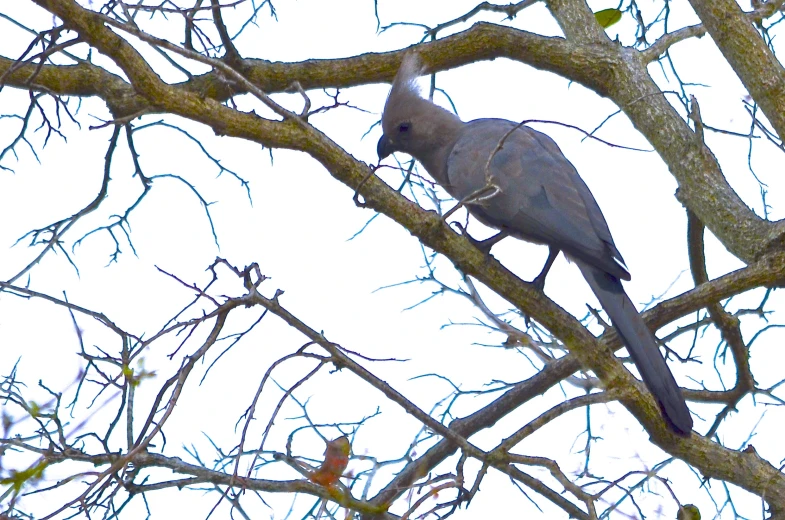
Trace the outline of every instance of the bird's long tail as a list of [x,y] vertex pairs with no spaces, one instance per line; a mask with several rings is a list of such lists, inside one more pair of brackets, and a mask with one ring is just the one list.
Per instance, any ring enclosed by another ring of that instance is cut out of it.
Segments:
[[655,338],[625,292],[619,279],[603,271],[581,261],[574,259],[626,346],[645,384],[658,402],[667,423],[676,434],[689,435],[693,425],[692,417],[680,390],[657,345]]

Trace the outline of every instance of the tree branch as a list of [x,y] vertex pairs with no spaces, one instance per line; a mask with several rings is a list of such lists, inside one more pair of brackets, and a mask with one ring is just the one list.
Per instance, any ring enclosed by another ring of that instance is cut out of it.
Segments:
[[725,58],[763,112],[778,134],[781,140],[785,140],[785,71],[754,26],[735,0],[690,0],[691,5]]

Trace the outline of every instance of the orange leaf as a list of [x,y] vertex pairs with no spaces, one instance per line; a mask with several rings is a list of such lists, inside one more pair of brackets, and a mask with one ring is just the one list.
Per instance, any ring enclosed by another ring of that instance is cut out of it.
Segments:
[[325,453],[325,458],[320,467],[309,475],[309,480],[322,486],[329,487],[338,482],[347,466],[350,458],[351,446],[347,436],[343,436],[331,441],[327,442]]

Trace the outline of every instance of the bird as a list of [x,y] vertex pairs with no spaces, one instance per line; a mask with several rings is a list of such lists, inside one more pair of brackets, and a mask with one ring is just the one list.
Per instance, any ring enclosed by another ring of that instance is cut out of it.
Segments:
[[552,138],[525,125],[502,119],[478,119],[467,122],[422,96],[415,80],[424,72],[418,54],[410,52],[405,55],[391,87],[381,118],[382,134],[377,146],[379,162],[395,152],[404,152],[418,161],[433,179],[482,223],[499,231],[498,235],[482,242],[473,241],[487,251],[498,240],[510,236],[549,247],[549,256],[543,269],[533,283],[542,292],[546,274],[559,252],[563,252],[579,269],[622,339],[646,386],[656,399],[669,429],[679,436],[689,436],[693,425],[692,418],[681,391],[659,349],[657,341],[627,295],[621,282],[630,280],[631,276],[621,255],[614,242],[603,214],[588,187]]

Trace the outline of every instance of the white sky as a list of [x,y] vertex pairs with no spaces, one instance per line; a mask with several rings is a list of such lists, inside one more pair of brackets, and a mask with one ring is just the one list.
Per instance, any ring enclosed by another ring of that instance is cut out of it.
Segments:
[[[252,207],[236,179],[219,172],[186,137],[168,128],[151,128],[135,136],[145,174],[177,174],[194,184],[209,201],[221,250],[213,242],[203,209],[187,188],[171,179],[160,179],[130,220],[137,257],[124,241],[118,262],[107,265],[114,247],[106,233],[90,237],[73,253],[79,276],[61,254],[51,255],[31,271],[30,288],[100,311],[128,331],[149,336],[191,299],[191,294],[155,269],[156,265],[190,283],[204,284],[210,278],[205,269],[217,255],[240,267],[256,261],[270,279],[261,286],[267,296],[284,289],[281,304],[332,341],[369,356],[407,358],[409,362],[369,366],[425,410],[450,393],[448,383],[411,377],[438,372],[473,390],[493,380],[518,381],[534,374],[530,361],[512,351],[480,347],[475,343],[498,344],[505,338],[478,327],[442,325],[472,322],[480,313],[458,297],[444,295],[410,311],[403,310],[427,296],[436,286],[415,284],[379,291],[375,289],[424,275],[422,252],[416,240],[396,224],[380,216],[356,239],[349,240],[374,213],[354,206],[351,192],[305,154],[276,149],[272,165],[267,151],[254,144],[214,135],[211,130],[174,117],[145,116],[140,123],[162,120],[186,128],[229,168],[251,182]],[[692,287],[688,269],[684,210],[673,196],[676,184],[657,154],[614,149],[556,125],[537,125],[554,138],[593,190],[634,278],[625,286],[634,302],[642,305],[664,292],[671,297]],[[101,101],[83,100],[77,117],[83,129],[65,121],[66,143],[54,135],[44,150],[42,130],[30,136],[41,163],[21,144],[18,161],[8,155],[1,164],[16,172],[0,171],[0,279],[7,280],[40,251],[14,242],[26,232],[73,214],[95,196],[102,176],[104,155],[111,129],[86,129],[109,114]],[[235,426],[271,362],[301,346],[306,340],[269,315],[258,329],[219,361],[200,387],[196,384],[224,347],[217,346],[195,373],[166,428],[166,454],[194,462],[182,447],[196,446],[208,466],[215,456],[207,436],[227,450],[239,441]],[[464,120],[482,117],[553,120],[591,130],[617,108],[580,85],[502,58],[438,74],[438,85],[450,94]],[[236,43],[243,56],[285,61],[338,57],[403,48],[420,40],[420,29],[403,27],[377,34],[372,2],[276,1],[277,22],[265,14]],[[77,355],[78,341],[66,310],[47,303],[0,294],[0,373],[6,375],[20,358],[18,377],[27,384],[28,400],[47,400],[37,382],[72,396],[72,382],[85,363]],[[381,406],[383,414],[360,428],[353,451],[383,459],[401,457],[420,426],[348,372],[325,374],[299,391],[315,422],[355,421]],[[745,133],[750,125],[741,101],[746,92],[706,36],[674,46],[672,55],[684,82],[704,84],[687,89],[699,99],[706,124]],[[593,472],[613,480],[629,470],[642,470],[666,458],[619,404],[592,408],[593,426],[604,439],[592,446]],[[389,86],[373,85],[343,91],[340,96],[370,113],[341,109],[313,117],[311,122],[360,160],[374,164],[378,128],[361,137],[378,118]],[[720,436],[729,447],[740,447],[756,426],[755,449],[775,464],[785,456],[779,439],[784,413],[773,409],[755,408],[747,397]],[[543,429],[518,447],[518,453],[555,457],[567,472],[581,470],[585,413],[578,410]],[[496,472],[491,472],[470,509],[457,512],[454,519],[539,515],[538,509]],[[709,132],[706,138],[731,184],[751,207],[761,214],[760,190],[747,167],[746,140]],[[108,200],[65,238],[68,244],[122,210],[140,193],[124,143],[115,156]],[[477,2],[379,1],[382,23],[409,21],[433,25],[469,11]],[[595,301],[578,271],[560,256],[547,280],[546,294],[580,318]],[[471,440],[485,449],[567,395],[579,395],[575,388],[555,388]],[[154,517],[205,515],[219,495],[161,490],[147,496]],[[145,368],[157,374],[139,386],[137,408],[143,414],[162,383],[176,371],[181,359],[167,360],[179,338],[170,338],[144,354]],[[756,174],[768,184],[772,218],[783,217],[781,154],[759,138],[752,158]],[[758,383],[765,387],[781,378],[782,336],[775,329],[756,343],[750,356]],[[508,239],[494,249],[495,257],[526,280],[538,274],[546,249]],[[673,479],[679,499],[698,504],[707,519],[715,511],[699,477],[677,461],[662,474]],[[674,368],[679,383],[696,389],[698,380],[715,390],[721,385],[711,366],[718,335],[712,331],[701,342],[702,368]],[[616,144],[651,149],[623,115],[614,116],[597,135]],[[560,32],[541,3],[522,12],[511,25],[549,36]],[[713,278],[742,266],[707,234],[708,271]],[[2,5],[0,11],[43,29],[52,18],[27,2]],[[675,505],[661,484],[640,504],[649,515],[675,518]],[[84,316],[78,319],[86,344],[116,352],[118,341]],[[274,511],[251,497],[244,499],[254,518],[284,518],[291,497],[266,497]],[[0,19],[4,57],[19,55],[29,41],[29,36]],[[281,392],[269,386],[257,411],[249,448],[253,448]],[[300,415],[296,406],[284,407],[267,448],[282,450],[286,435],[301,423],[280,419]],[[24,113],[28,94],[6,87],[0,94],[1,113]],[[315,435],[302,434],[295,444],[296,454],[319,458],[324,447]],[[720,407],[691,405],[699,432],[706,431]],[[280,384],[293,383],[311,367],[294,362],[274,374]],[[732,497],[753,518],[760,514],[760,501],[734,488]],[[673,27],[697,23],[684,2],[673,6]],[[630,44],[634,21],[626,17],[608,33]],[[0,119],[0,144],[4,147],[18,130],[17,120]],[[459,400],[454,412],[459,417],[477,410],[487,398]],[[295,478],[295,473],[278,465],[260,472],[266,478]],[[445,282],[457,284],[457,276],[443,259],[437,263]],[[545,500],[530,493],[548,517],[565,517]],[[299,95],[277,95],[273,98],[293,109],[301,106]],[[763,292],[755,291],[731,307],[756,306]],[[664,91],[674,89],[655,63],[650,69]],[[759,320],[747,318],[743,328],[747,338],[762,326]],[[150,27],[176,42],[182,33],[170,34],[161,20]],[[215,294],[241,295],[240,286],[226,283]],[[114,414],[115,400],[93,418],[99,422]],[[501,313],[510,306],[489,295],[488,302]],[[224,13],[231,28],[245,13]],[[52,501],[33,506],[40,515],[51,511]],[[659,4],[643,1],[640,8],[653,15]],[[314,106],[330,101],[324,94],[312,92]],[[671,345],[685,354],[689,337]],[[240,108],[261,110],[251,100],[242,99]],[[173,82],[184,78],[170,70],[162,77]],[[591,2],[593,10],[616,6],[608,2]],[[770,308],[779,308],[783,297],[775,292]],[[127,515],[144,514],[139,500]],[[489,14],[480,19],[500,22],[502,15]],[[91,413],[79,408],[74,424]],[[308,508],[314,499],[301,496],[301,505]],[[732,368],[724,367],[726,381],[732,381]],[[239,314],[229,331],[240,330]],[[338,431],[327,428],[322,433],[333,438]],[[246,321],[259,315],[245,310]],[[352,468],[369,467],[357,459]],[[397,187],[398,176],[386,177]]]

